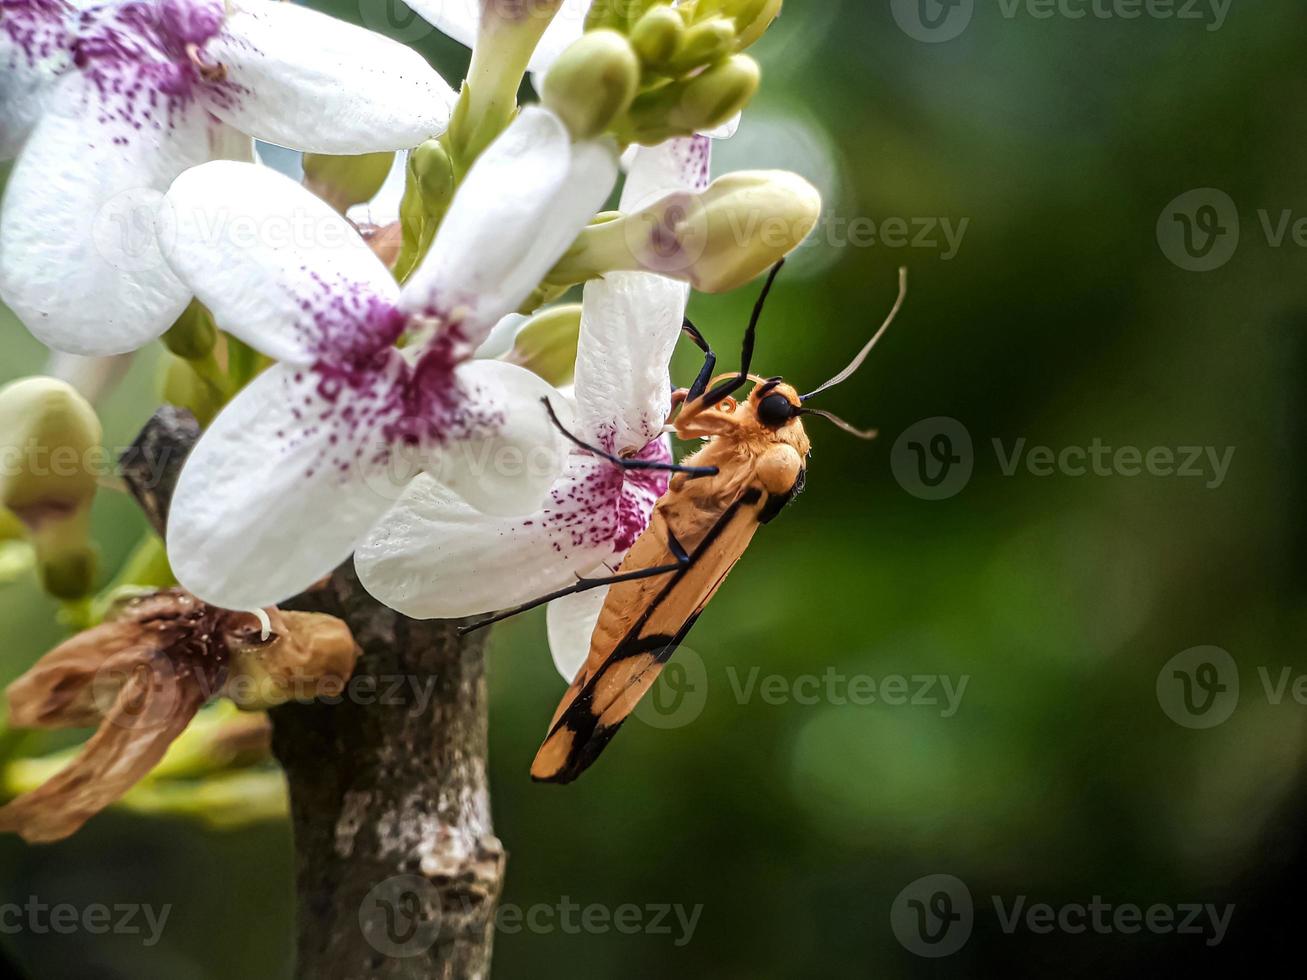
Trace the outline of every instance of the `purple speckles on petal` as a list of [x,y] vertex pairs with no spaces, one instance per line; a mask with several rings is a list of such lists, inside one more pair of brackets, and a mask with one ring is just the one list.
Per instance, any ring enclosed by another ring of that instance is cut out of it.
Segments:
[[393,345],[410,326],[405,316],[388,302],[358,284],[328,279],[305,268],[303,281],[309,285],[299,296],[305,344],[313,353],[313,364],[294,375],[294,401],[289,412],[300,427],[287,445],[298,446],[301,439],[313,439],[321,448],[306,476],[322,471],[351,472],[358,463],[368,467],[388,466],[394,452],[400,448],[424,450],[445,446],[451,441],[488,435],[504,422],[487,393],[463,390],[455,374],[463,347],[452,330],[439,335],[415,357],[407,358]]
[[710,182],[711,158],[711,140],[705,136],[700,135],[678,141],[675,147],[680,162],[682,179],[685,185],[697,190],[704,190]]
[[[551,491],[550,502],[543,515],[542,524],[551,532],[553,551],[567,558],[574,549],[608,546],[615,556],[624,553],[647,527],[655,504],[668,487],[669,475],[659,471],[625,471],[614,465],[600,461],[579,449],[572,457],[567,476]],[[649,444],[634,458],[669,463],[672,458],[666,439],[660,437]]]
[[223,0],[129,0],[85,10],[77,20],[70,44],[75,65],[91,83],[101,105],[100,123],[125,125],[133,130],[170,128],[176,115],[194,101],[197,88],[205,81],[196,62],[204,45],[217,34],[224,16]]
[[0,53],[9,55],[0,59],[0,69],[8,71],[18,69],[21,60],[26,67],[31,67],[68,51],[70,40],[68,24],[74,9],[64,0],[0,0],[0,40],[9,42],[0,47]]
[[160,4],[162,21],[168,34],[186,44],[202,45],[216,35],[224,20],[224,5],[220,2],[206,2],[199,0],[161,0]]

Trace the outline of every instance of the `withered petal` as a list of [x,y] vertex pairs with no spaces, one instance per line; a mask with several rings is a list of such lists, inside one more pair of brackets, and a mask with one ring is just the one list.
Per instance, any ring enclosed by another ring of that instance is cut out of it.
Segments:
[[61,840],[78,830],[88,819],[125,794],[160,761],[171,743],[180,735],[208,697],[197,685],[178,685],[162,654],[151,658],[129,676],[96,732],[85,744],[75,759],[47,782],[0,808],[0,831],[16,832],[31,844]]

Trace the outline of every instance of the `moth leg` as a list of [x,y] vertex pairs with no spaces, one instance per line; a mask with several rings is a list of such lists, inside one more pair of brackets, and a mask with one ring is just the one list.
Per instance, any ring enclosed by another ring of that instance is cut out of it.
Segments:
[[687,401],[693,401],[703,396],[716,369],[717,357],[702,334],[688,317],[683,322],[683,331],[705,355],[705,362],[698,376],[682,400]]
[[548,398],[542,399],[556,428],[571,442],[581,448],[625,470],[657,471],[689,475],[693,477],[707,477],[719,475],[718,467],[697,467],[639,459],[626,459],[586,443],[565,428],[559,419]]
[[668,546],[675,560],[674,564],[653,567],[614,575],[610,577],[595,579],[581,578],[573,585],[504,611],[458,629],[459,635],[465,635],[532,610],[555,600],[599,588],[671,574],[685,569],[695,560],[668,530]]

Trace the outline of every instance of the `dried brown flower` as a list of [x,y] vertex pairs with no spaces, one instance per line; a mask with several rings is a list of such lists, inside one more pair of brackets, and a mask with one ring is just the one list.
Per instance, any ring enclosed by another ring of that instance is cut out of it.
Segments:
[[52,728],[99,726],[74,760],[45,784],[0,808],[0,831],[14,831],[30,842],[54,841],[72,834],[96,813],[119,798],[153,768],[201,707],[214,696],[227,695],[242,707],[261,708],[293,699],[310,699],[321,693],[338,693],[353,670],[358,650],[346,625],[330,616],[268,610],[268,631],[256,614],[215,609],[180,589],[170,589],[126,602],[109,621],[75,636],[48,653],[7,689],[10,723],[19,727]]

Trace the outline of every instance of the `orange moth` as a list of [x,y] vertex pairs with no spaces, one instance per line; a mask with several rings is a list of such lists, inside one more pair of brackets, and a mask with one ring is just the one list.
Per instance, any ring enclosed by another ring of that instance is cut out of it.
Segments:
[[[822,416],[860,438],[874,438],[875,432],[861,432],[836,417],[806,405],[815,396],[846,380],[858,369],[897,316],[906,295],[906,270],[900,270],[899,298],[882,326],[844,371],[805,396],[779,377],[763,378],[750,372],[757,325],[781,264],[771,271],[745,334],[740,372],[715,377],[716,357],[693,324],[686,320],[685,332],[705,353],[705,365],[692,386],[675,392],[669,429],[683,440],[705,440],[702,448],[678,465],[665,467],[676,474],[654,509],[650,523],[631,548],[614,577],[581,580],[573,586],[476,623],[466,629],[479,629],[566,595],[610,586],[592,638],[588,657],[560,703],[530,771],[538,782],[572,782],[594,762],[649,689],[761,527],[775,518],[803,489],[810,443],[801,418],[806,415]],[[580,446],[621,466],[662,466],[613,456],[567,435]],[[754,386],[740,401],[732,396],[751,381]]]

